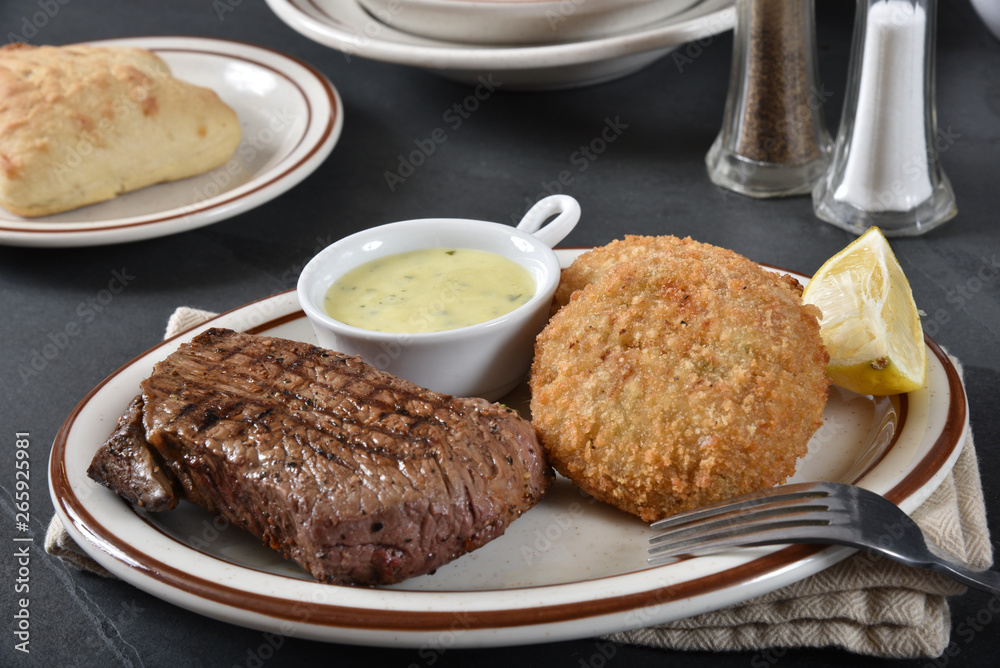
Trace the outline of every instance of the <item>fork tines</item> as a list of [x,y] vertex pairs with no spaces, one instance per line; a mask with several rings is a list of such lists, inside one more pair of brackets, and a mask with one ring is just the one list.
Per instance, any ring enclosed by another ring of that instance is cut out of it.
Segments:
[[651,564],[665,563],[685,554],[704,554],[721,551],[737,545],[752,545],[773,544],[795,537],[796,529],[807,528],[815,534],[815,527],[830,525],[830,518],[825,515],[830,506],[824,500],[830,493],[812,484],[786,486],[781,493],[767,490],[693,510],[653,523],[650,528],[661,533],[650,538],[648,552],[655,555],[648,560]]

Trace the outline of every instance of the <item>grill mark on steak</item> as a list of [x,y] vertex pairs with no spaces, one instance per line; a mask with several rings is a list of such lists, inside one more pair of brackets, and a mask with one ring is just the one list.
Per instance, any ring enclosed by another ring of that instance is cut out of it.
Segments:
[[[553,477],[531,425],[509,409],[481,400],[440,395],[374,369],[359,359],[297,342],[212,329],[200,335],[161,362],[142,384],[136,444],[161,458],[172,476],[175,493],[223,516],[302,565],[318,580],[336,583],[385,584],[426,573],[502,534],[508,524],[541,499]],[[113,437],[94,459],[91,476],[131,501],[155,481],[141,475],[116,475]]]
[[[380,429],[369,423],[364,423],[348,414],[342,414],[317,407],[314,400],[283,388],[274,386],[268,388],[272,394],[279,393],[283,399],[282,403],[292,406],[296,403],[301,405],[301,410],[327,415],[343,424],[348,423],[359,429],[364,424],[365,435],[370,436],[375,432],[381,432],[392,440],[407,437],[407,426],[412,428],[412,424],[389,430]],[[387,448],[371,446],[368,442],[350,439],[344,435],[342,426],[339,430],[322,430],[328,435],[353,448],[359,448],[400,459],[426,456],[430,454],[430,445],[424,438],[410,439],[410,443],[418,443],[424,448],[418,452],[395,452]],[[410,411],[397,405],[400,397],[417,397],[416,392],[402,393],[393,397],[392,403],[353,393],[348,386],[340,390],[352,398],[358,406],[382,406],[386,412],[410,417]],[[216,352],[221,354],[220,363],[226,363],[237,351],[226,351],[217,348]],[[303,383],[310,383],[309,379],[290,368],[285,368],[286,375],[293,375]],[[251,375],[237,371],[230,371],[231,377],[239,377],[252,384],[254,380]],[[221,417],[207,411],[204,427],[210,426]],[[442,425],[441,420],[432,420],[431,417],[421,416],[415,420]],[[323,358],[331,355],[322,349],[313,347],[306,354],[320,352]],[[446,407],[446,402],[427,402],[436,409]],[[237,403],[227,409],[227,419],[241,404]],[[201,390],[208,392],[213,388],[202,385]],[[298,415],[293,412],[288,415],[293,419],[299,419]],[[275,363],[281,364],[284,358],[275,358]],[[273,407],[265,410],[261,414],[273,412]],[[261,359],[255,359],[254,363],[262,363]],[[303,425],[307,422],[299,420]]]

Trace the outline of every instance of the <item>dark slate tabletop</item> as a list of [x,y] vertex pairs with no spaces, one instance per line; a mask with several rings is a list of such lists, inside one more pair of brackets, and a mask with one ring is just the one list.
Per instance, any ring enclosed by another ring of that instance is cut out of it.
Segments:
[[[8,541],[0,561],[0,666],[282,666],[286,665],[501,666],[864,666],[889,663],[832,649],[783,649],[770,652],[676,652],[606,644],[594,638],[528,646],[426,652],[320,643],[288,637],[264,657],[260,630],[237,627],[183,610],[122,582],[80,573],[43,553],[43,535],[52,511],[45,468],[52,440],[72,408],[103,378],[160,340],[169,314],[180,304],[221,312],[294,286],[298,271],[319,245],[366,227],[401,219],[440,216],[509,221],[534,199],[558,189],[579,199],[584,215],[565,246],[597,246],[628,233],[685,235],[733,249],[755,260],[809,274],[854,237],[814,217],[809,197],[757,201],[719,190],[707,180],[703,159],[721,124],[733,40],[728,32],[703,41],[681,67],[669,56],[630,76],[599,85],[560,91],[490,93],[405,182],[390,190],[384,177],[417,142],[443,126],[443,115],[473,93],[472,88],[411,67],[344,55],[307,39],[284,24],[263,2],[11,0],[0,4],[2,39],[57,44],[127,36],[174,35],[212,36],[263,45],[309,62],[329,77],[344,99],[344,132],[330,157],[291,191],[229,220],[170,236],[116,245],[75,248],[0,247],[0,336],[3,402],[0,408],[1,537]],[[960,214],[949,223],[922,237],[894,240],[892,245],[912,284],[917,304],[933,318],[933,338],[963,362],[972,426],[976,436],[994,545],[1000,535],[1000,410],[1000,272],[1000,44],[978,20],[967,0],[942,1],[938,25],[938,122],[954,140],[940,158],[955,188]],[[1000,666],[1000,601],[971,591],[950,601],[953,620],[952,642],[942,658],[895,662],[907,666]],[[831,98],[823,108],[830,129],[838,127],[853,23],[853,3],[820,0],[816,9],[821,79]],[[30,655],[15,650],[15,597],[19,568],[15,546],[15,441],[20,431],[30,438]],[[38,373],[23,374],[24,363],[73,322],[74,333]],[[612,121],[621,131],[594,160],[571,159]],[[79,307],[101,297],[117,271],[134,278],[85,319]]]

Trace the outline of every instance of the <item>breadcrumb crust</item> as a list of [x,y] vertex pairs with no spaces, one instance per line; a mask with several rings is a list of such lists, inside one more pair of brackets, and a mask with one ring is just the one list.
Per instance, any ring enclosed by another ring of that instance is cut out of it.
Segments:
[[731,251],[688,239],[632,236],[581,256],[565,273],[556,300],[563,305],[538,338],[530,380],[532,421],[554,466],[588,493],[648,522],[735,495],[782,483],[793,472],[813,433],[821,424],[829,383],[825,370],[828,357],[821,340],[816,310],[801,304],[801,286],[791,276],[780,276]]

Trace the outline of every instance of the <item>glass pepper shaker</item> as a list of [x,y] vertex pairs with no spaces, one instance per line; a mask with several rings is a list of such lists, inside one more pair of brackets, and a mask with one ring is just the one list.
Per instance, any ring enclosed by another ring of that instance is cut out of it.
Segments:
[[821,109],[826,97],[817,86],[818,74],[815,35],[814,0],[736,0],[736,17],[731,72],[722,128],[706,157],[707,170],[713,183],[742,194],[757,197],[774,197],[809,193],[828,167],[832,142],[822,117]]
[[938,146],[935,101],[935,46],[936,0],[858,0],[846,95],[832,163],[826,176],[816,184],[813,194],[814,211],[820,219],[860,235],[871,226],[878,226],[886,236],[919,235],[954,217],[957,212],[954,194],[938,158],[943,147]]

